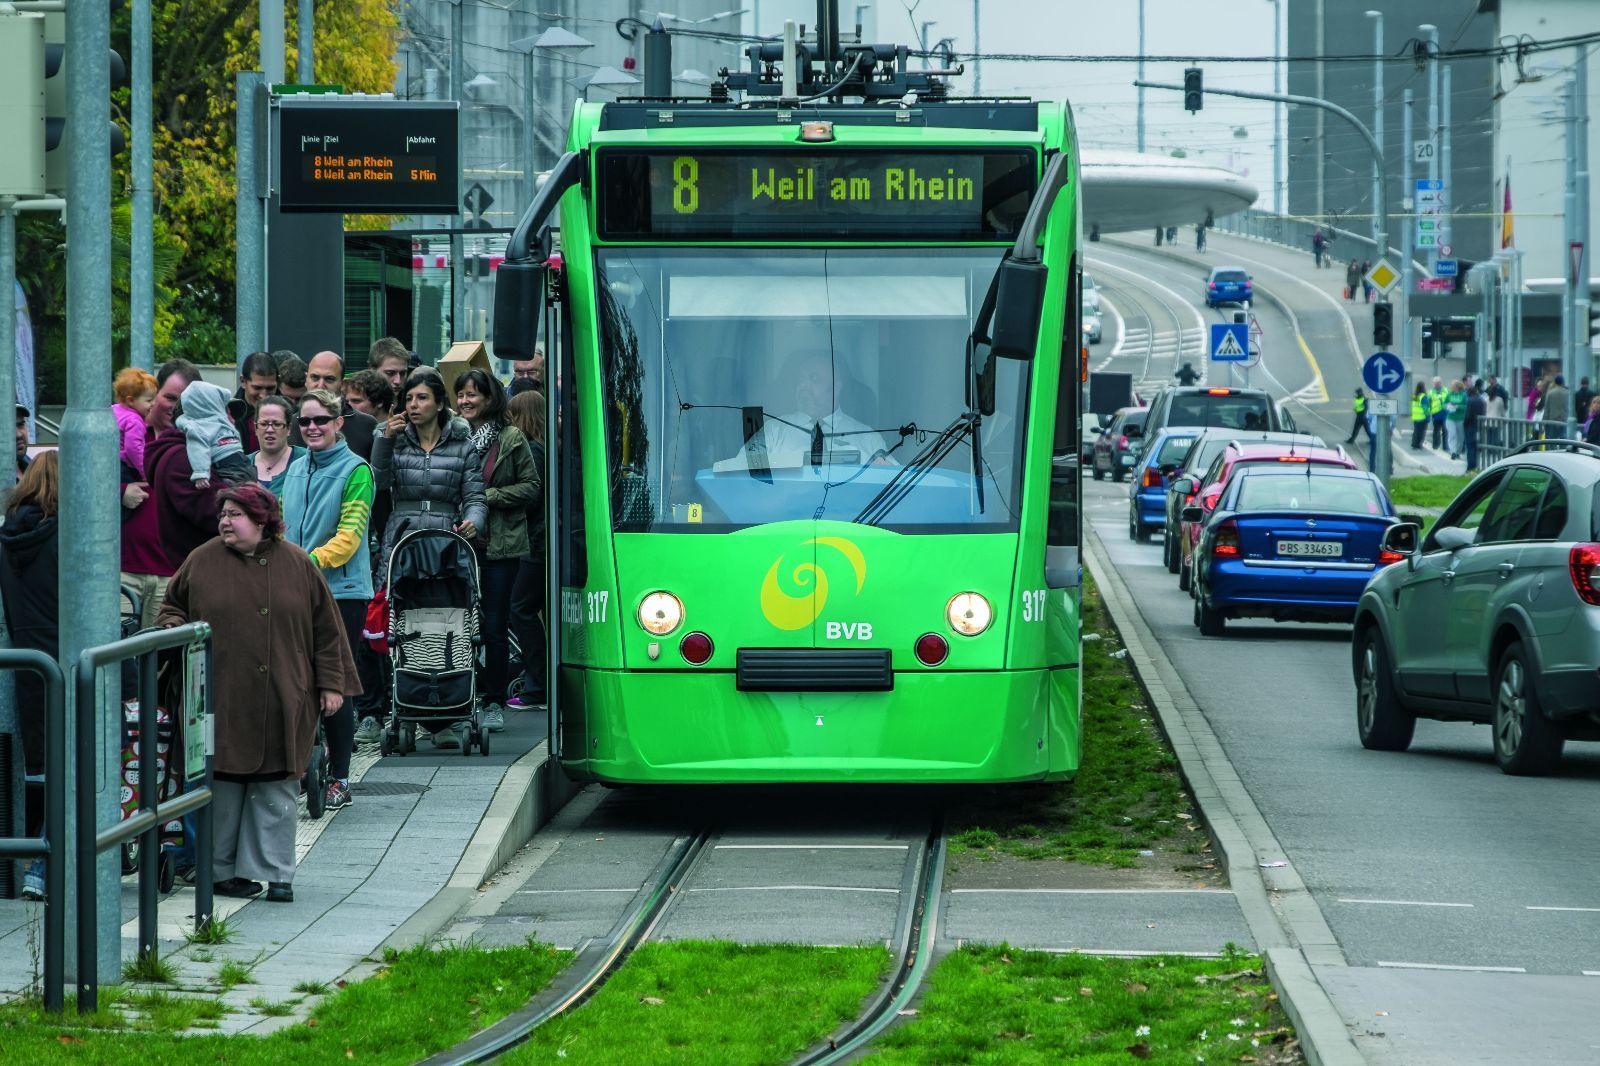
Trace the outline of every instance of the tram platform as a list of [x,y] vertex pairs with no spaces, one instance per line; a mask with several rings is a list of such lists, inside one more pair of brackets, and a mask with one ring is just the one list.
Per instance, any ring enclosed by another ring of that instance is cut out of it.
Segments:
[[[182,884],[160,903],[161,955],[177,967],[177,993],[216,995],[228,1010],[220,1021],[220,1032],[262,1034],[305,1019],[318,998],[294,990],[303,981],[328,985],[366,976],[386,948],[402,949],[430,938],[520,849],[566,798],[566,781],[548,755],[546,714],[508,711],[506,731],[492,735],[491,756],[433,749],[425,738],[411,756],[379,758],[376,746],[362,748],[352,761],[352,804],[314,820],[302,816],[298,824],[295,902],[284,904],[216,897],[216,912],[235,934],[226,945],[187,944],[184,933],[192,927],[194,889]],[[27,991],[34,979],[42,904],[0,899],[0,999]],[[137,954],[137,878],[128,876],[122,881],[123,959]],[[250,969],[251,981],[225,989],[218,978],[227,961]],[[274,1018],[250,1003],[298,1002],[292,1013]]]

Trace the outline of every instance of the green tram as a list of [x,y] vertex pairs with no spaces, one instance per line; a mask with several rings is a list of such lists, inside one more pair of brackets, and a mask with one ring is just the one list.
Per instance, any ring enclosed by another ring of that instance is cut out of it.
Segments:
[[[1082,356],[1078,341],[1081,230],[1076,143],[1068,107],[1052,102],[947,99],[941,76],[908,70],[906,48],[845,44],[815,57],[770,43],[750,47],[750,71],[729,76],[708,98],[577,104],[565,153],[515,230],[496,281],[495,354],[524,359],[541,337],[550,340],[547,491],[550,580],[552,750],[573,778],[611,783],[1000,782],[1071,778],[1081,743],[1079,437]],[[780,65],[796,76],[780,90]]]

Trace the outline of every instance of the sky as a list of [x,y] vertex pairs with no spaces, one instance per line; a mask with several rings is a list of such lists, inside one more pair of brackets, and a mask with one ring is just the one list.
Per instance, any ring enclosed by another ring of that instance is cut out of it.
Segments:
[[[931,21],[930,43],[948,35],[958,53],[972,50],[975,9],[980,19],[980,43],[983,53],[1123,55],[1138,54],[1138,1],[1130,0],[874,0],[866,5],[840,0],[842,20],[853,25],[855,8],[864,8],[863,21],[878,42],[915,43],[922,22]],[[1136,146],[1136,66],[1131,63],[988,62],[982,65],[982,90],[987,94],[1016,94],[1069,101],[1085,147],[1131,149]],[[1166,153],[1182,148],[1190,157],[1246,173],[1267,198],[1271,187],[1273,103],[1208,97],[1203,110],[1192,116],[1182,109],[1181,93],[1146,90],[1146,150]],[[1189,0],[1145,0],[1146,54],[1272,55],[1274,4],[1269,0],[1237,0],[1222,8]],[[1206,86],[1272,91],[1271,63],[1205,65]],[[763,0],[757,32],[778,32],[785,16],[810,24],[815,19],[815,0]],[[1183,62],[1146,65],[1148,80],[1181,83]],[[755,0],[743,0],[747,33],[755,13]],[[971,66],[964,84],[972,85]]]

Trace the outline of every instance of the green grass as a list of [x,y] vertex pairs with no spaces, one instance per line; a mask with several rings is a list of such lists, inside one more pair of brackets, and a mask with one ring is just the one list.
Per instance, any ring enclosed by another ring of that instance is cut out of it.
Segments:
[[1218,961],[1172,956],[1131,959],[1110,959],[1078,954],[1057,955],[999,947],[962,949],[943,960],[933,973],[913,1019],[880,1037],[868,1062],[885,1065],[930,1063],[1047,1064],[1070,1062],[1077,1066],[1121,1066],[1138,1061],[1172,1064],[1253,1062],[1270,1063],[1301,1062],[1292,1031],[1256,958],[1230,951]]
[[172,984],[176,982],[176,968],[171,961],[155,952],[151,951],[143,953],[123,965],[122,974],[124,981]]
[[[973,790],[966,805],[950,813],[951,854],[990,857],[999,854],[1127,867],[1137,865],[1140,851],[1180,835],[1192,836],[1180,826],[1198,824],[1181,785],[1176,759],[1153,722],[1154,716],[1126,660],[1112,657],[1122,645],[1093,583],[1084,578],[1083,633],[1102,637],[1083,645],[1084,741],[1079,770],[1074,781],[1056,784],[994,787]],[[1183,843],[1197,851],[1205,840],[1197,833]]]
[[236,937],[236,930],[227,919],[215,917],[197,929],[192,929],[185,932],[186,941],[190,944],[211,945],[222,945],[230,942]]
[[225,991],[230,990],[241,984],[247,984],[254,983],[254,963],[246,964],[231,959],[224,961],[218,972],[217,981]]
[[[259,1039],[228,1038],[212,1034],[180,1037],[166,1031],[132,1033],[91,1029],[91,1019],[46,1016],[36,1000],[0,1006],[0,1043],[6,1063],[63,1062],[127,1066],[195,1066],[196,1062],[226,1066],[279,1066],[286,1062],[323,1063],[352,1061],[396,1066],[413,1063],[453,1044],[518,1007],[568,961],[568,955],[534,943],[525,947],[486,949],[473,947],[419,948],[393,956],[391,964],[367,981],[349,985],[316,1007],[311,1020]],[[193,1024],[202,1027],[215,1021],[199,1014]],[[163,1010],[191,1009],[178,1005]]]
[[251,1008],[264,1015],[274,1017],[289,1016],[299,1000],[289,1000],[277,1002],[267,1000],[265,997],[254,997],[247,1002]]
[[188,1030],[219,1020],[225,1012],[222,1004],[215,999],[172,995],[158,990],[130,995],[125,1001],[127,1005],[144,1016],[133,1023],[135,1028],[172,1033]]
[[1391,479],[1389,486],[1390,496],[1398,511],[1413,507],[1441,509],[1453,501],[1472,478],[1466,475],[1419,475]]
[[324,982],[309,980],[303,980],[293,985],[293,991],[307,995],[322,996],[329,993],[331,986]]
[[829,948],[786,946],[743,946],[724,943],[680,942],[643,945],[585,1006],[538,1029],[531,1040],[499,1061],[511,1064],[553,1061],[558,1054],[568,1061],[612,1064],[715,1063],[719,1066],[786,1062],[858,1014],[867,995],[877,987],[889,960],[884,948]]

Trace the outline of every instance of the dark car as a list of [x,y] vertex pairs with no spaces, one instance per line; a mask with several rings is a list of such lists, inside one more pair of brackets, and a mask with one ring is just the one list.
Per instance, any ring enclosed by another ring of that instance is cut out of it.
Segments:
[[1224,303],[1245,304],[1253,299],[1253,285],[1251,276],[1245,269],[1237,267],[1216,267],[1211,272],[1207,280],[1206,301],[1208,307],[1217,307]]
[[[1227,618],[1262,617],[1282,621],[1349,622],[1373,572],[1405,558],[1384,544],[1385,533],[1400,520],[1381,482],[1371,473],[1326,465],[1306,464],[1252,464],[1240,467],[1229,481],[1218,507],[1205,519],[1194,559],[1194,621],[1204,636],[1223,636]],[[1184,510],[1185,521],[1202,521],[1201,507],[1192,504]]]
[[1092,464],[1094,479],[1101,480],[1109,473],[1115,481],[1122,481],[1127,477],[1136,460],[1138,446],[1149,409],[1140,407],[1126,407],[1117,411],[1110,425],[1095,443]]
[[1284,412],[1268,393],[1262,389],[1215,386],[1174,386],[1164,387],[1151,402],[1145,429],[1147,435],[1168,427],[1222,428],[1238,431],[1293,431],[1294,425],[1285,423]]
[[1314,435],[1274,432],[1243,433],[1224,429],[1210,429],[1199,432],[1181,467],[1168,477],[1164,508],[1164,561],[1170,573],[1179,574],[1182,554],[1179,538],[1182,508],[1195,500],[1195,495],[1173,491],[1172,485],[1176,480],[1186,477],[1201,481],[1217,457],[1231,444],[1246,444],[1260,442],[1275,442],[1320,447],[1326,446],[1323,439]]

